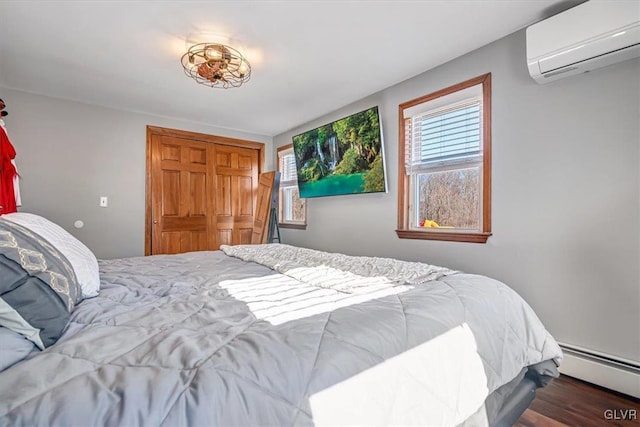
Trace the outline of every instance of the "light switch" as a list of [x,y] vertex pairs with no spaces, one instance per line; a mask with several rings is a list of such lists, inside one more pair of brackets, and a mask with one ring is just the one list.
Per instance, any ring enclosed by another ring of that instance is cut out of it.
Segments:
[[104,208],[108,207],[108,197],[106,196],[101,196],[100,199],[99,206]]

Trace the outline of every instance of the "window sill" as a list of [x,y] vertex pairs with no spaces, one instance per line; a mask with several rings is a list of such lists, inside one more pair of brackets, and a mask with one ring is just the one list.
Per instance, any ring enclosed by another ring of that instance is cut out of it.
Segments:
[[279,228],[291,229],[306,230],[306,224],[297,224],[283,223],[279,223]]
[[487,239],[493,234],[489,232],[454,232],[432,231],[404,230],[396,230],[398,237],[402,239],[417,239],[428,240],[451,241],[458,242],[481,243],[486,243]]

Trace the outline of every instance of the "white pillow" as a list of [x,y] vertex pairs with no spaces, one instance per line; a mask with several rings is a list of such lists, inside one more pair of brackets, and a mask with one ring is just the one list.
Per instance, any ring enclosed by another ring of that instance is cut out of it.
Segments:
[[61,227],[54,223],[44,218],[34,214],[19,212],[2,215],[2,218],[22,226],[36,233],[49,242],[67,258],[73,268],[82,291],[82,298],[98,296],[100,285],[99,270],[97,260],[94,254],[82,243]]

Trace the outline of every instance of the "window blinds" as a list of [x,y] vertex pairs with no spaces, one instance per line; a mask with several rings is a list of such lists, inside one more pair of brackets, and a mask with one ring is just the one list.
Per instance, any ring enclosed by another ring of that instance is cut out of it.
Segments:
[[279,153],[279,170],[281,174],[280,183],[281,186],[292,185],[297,185],[297,175],[295,159],[294,155],[293,150],[284,150]]
[[406,148],[405,164],[407,173],[411,173],[429,169],[438,166],[476,161],[480,160],[482,156],[482,110],[481,99],[476,98],[434,111],[421,112],[405,119],[405,138]]

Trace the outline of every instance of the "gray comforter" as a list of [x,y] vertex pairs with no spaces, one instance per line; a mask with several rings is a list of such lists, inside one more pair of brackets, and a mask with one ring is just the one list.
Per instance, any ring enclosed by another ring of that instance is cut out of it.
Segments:
[[303,281],[258,264],[230,257],[221,252],[204,252],[170,256],[141,257],[100,262],[101,286],[100,296],[82,301],[72,314],[68,329],[57,343],[0,373],[0,425],[163,425],[167,426],[357,424],[361,425],[386,424],[458,425],[480,410],[487,395],[518,375],[524,366],[561,357],[560,349],[525,302],[502,283],[483,277],[452,272],[423,283],[382,285],[376,282],[371,291],[348,292]]

